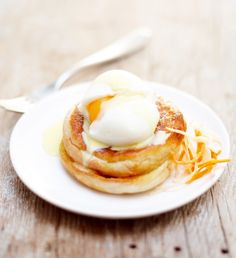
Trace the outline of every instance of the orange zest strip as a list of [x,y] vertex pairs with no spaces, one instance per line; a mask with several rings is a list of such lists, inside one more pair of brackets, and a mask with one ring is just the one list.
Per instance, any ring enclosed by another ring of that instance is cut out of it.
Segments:
[[193,159],[193,154],[190,148],[187,148],[189,153],[190,159]]
[[198,179],[207,174],[212,170],[213,166],[209,166],[209,167],[203,169],[195,172],[190,179],[186,182],[187,184],[191,183],[195,180]]
[[102,103],[104,103],[104,102],[109,100],[113,97],[111,96],[105,96],[107,97],[103,97],[95,100],[88,104],[87,108],[89,115],[90,122],[92,122],[96,119],[100,112]]
[[216,152],[212,151],[211,150],[211,155],[213,159],[216,159],[217,157],[221,152],[221,151]]
[[183,149],[179,151],[179,155],[177,152],[177,154],[173,152],[172,153],[172,160],[177,163],[178,162],[179,162],[183,161],[184,155],[185,157],[185,150]]
[[178,161],[182,161],[183,158],[185,153],[184,150],[182,150],[179,156]]
[[203,163],[201,163],[199,164],[199,168],[201,168],[217,164],[218,163],[223,163],[232,161],[229,159],[222,159],[220,160],[214,159],[210,160],[209,160]]
[[194,131],[196,136],[201,136],[202,134],[200,130],[199,129],[195,129]]
[[197,160],[199,163],[202,159],[204,152],[206,148],[206,147],[205,143],[198,143],[197,152]]

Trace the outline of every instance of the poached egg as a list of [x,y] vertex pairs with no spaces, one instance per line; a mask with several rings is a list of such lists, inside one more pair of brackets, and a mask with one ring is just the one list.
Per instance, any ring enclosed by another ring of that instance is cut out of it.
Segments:
[[[157,134],[154,132],[159,121],[160,117],[156,104],[156,95],[145,87],[144,83],[136,76],[126,71],[120,70],[112,70],[102,74],[95,79],[85,94],[83,99],[79,106],[79,108],[85,118],[84,123],[84,127],[83,138],[89,150],[93,151],[99,148],[110,147],[114,149],[126,149],[132,147],[143,147],[157,141]],[[164,134],[161,141],[159,138],[158,142],[161,142],[167,138]]]

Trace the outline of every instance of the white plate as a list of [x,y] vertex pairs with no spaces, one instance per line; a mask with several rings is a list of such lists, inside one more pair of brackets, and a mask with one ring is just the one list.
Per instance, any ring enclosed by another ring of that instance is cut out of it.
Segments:
[[[141,194],[133,195],[122,195],[118,196],[94,191],[82,185],[71,177],[63,168],[58,157],[47,154],[42,147],[42,137],[45,129],[63,117],[73,105],[80,100],[89,83],[85,83],[71,87],[56,94],[48,97],[38,103],[28,112],[21,117],[13,130],[10,142],[10,154],[12,162],[17,174],[25,185],[36,194],[45,200],[61,208],[78,213],[92,216],[108,218],[131,218],[142,217],[161,213],[172,210],[185,204],[190,202],[208,190],[219,178],[223,172],[225,165],[218,165],[213,172],[196,181],[177,190],[165,192],[153,191]],[[148,85],[154,89],[161,95],[170,100],[180,108],[184,114],[187,120],[193,120],[203,124],[218,135],[222,142],[222,156],[229,157],[229,152],[230,146],[228,134],[222,122],[210,108],[195,98],[183,92],[167,86],[155,83],[147,82]]]

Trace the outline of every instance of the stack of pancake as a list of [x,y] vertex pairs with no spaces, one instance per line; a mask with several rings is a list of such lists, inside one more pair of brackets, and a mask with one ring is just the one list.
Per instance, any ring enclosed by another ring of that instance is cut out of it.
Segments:
[[[172,160],[172,156],[178,149],[183,139],[183,135],[167,130],[170,128],[186,131],[186,124],[182,113],[173,105],[152,93],[148,92],[148,97],[144,90],[139,88],[136,93],[136,85],[132,88],[128,86],[132,84],[139,85],[140,83],[137,78],[124,71],[118,70],[107,72],[99,77],[95,82],[82,103],[72,108],[65,119],[63,133],[63,139],[60,148],[60,154],[61,160],[64,166],[77,180],[91,188],[99,191],[116,194],[135,193],[147,191],[159,185],[168,178],[170,172],[169,165]],[[112,90],[107,98],[105,90],[101,90],[103,85],[108,85]],[[140,111],[140,104],[144,97],[148,104]],[[107,111],[117,114],[108,119],[106,116]],[[122,107],[127,107],[127,101],[131,105],[129,110],[123,111]],[[100,93],[97,95],[93,93],[100,87]],[[123,102],[119,104],[115,98]],[[156,110],[156,113],[153,112],[153,106]],[[129,120],[134,121],[129,125]],[[118,82],[118,88],[114,81]],[[91,92],[95,97],[91,98]],[[148,102],[151,103],[149,109]],[[152,112],[149,117],[148,112]],[[121,88],[120,85],[126,85]],[[104,92],[102,97],[101,92]],[[135,107],[136,103],[138,108]]]

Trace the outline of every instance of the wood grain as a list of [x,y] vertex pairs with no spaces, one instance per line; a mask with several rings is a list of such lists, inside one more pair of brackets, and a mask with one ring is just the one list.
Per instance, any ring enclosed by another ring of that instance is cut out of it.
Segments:
[[[108,66],[98,68],[80,75],[77,80],[88,80],[104,70],[117,67],[127,69],[143,78],[166,83],[195,95],[215,110],[223,120],[231,136],[232,158],[236,153],[236,74],[235,70],[236,60],[235,44],[236,40],[236,2],[232,0],[225,1],[221,0],[182,0],[178,1],[144,0],[111,1],[107,0],[88,1],[76,0],[67,1],[59,0],[44,1],[34,0],[30,1],[2,0],[0,4],[0,82],[0,98],[11,97],[27,92],[50,82],[72,63],[100,48],[129,31],[141,25],[150,26],[154,32],[154,37],[148,49],[130,58]],[[0,110],[0,257],[22,257],[27,258],[40,257],[79,257],[83,258],[100,257],[104,258],[135,257],[161,258],[180,257],[202,258],[236,257],[236,215],[236,190],[235,161],[231,163],[220,180],[212,189],[192,203],[172,212],[144,219],[117,221],[95,219],[66,212],[47,203],[30,192],[19,180],[12,166],[9,156],[9,139],[12,128],[20,116],[16,114]]]

